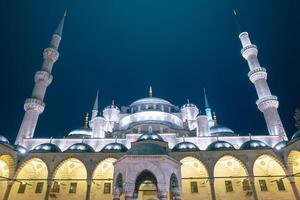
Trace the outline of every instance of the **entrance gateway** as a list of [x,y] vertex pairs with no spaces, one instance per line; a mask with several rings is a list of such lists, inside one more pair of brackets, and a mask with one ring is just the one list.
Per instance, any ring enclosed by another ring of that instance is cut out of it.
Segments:
[[123,199],[128,200],[165,200],[169,199],[176,200],[181,200],[181,185],[179,180],[181,180],[181,163],[169,156],[166,150],[167,145],[164,141],[147,140],[132,142],[132,146],[125,156],[114,163],[114,185],[113,190],[114,200],[119,200]]

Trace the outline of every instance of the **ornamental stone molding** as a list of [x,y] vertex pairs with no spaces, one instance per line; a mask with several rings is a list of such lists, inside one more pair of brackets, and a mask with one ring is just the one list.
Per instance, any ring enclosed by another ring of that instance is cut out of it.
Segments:
[[255,69],[250,71],[248,74],[248,76],[251,82],[254,83],[258,80],[263,79],[265,79],[266,81],[267,77],[267,73],[265,68],[255,68]]
[[261,112],[265,112],[264,111],[270,108],[275,108],[277,109],[279,105],[279,103],[276,96],[266,96],[268,97],[264,97],[256,101],[256,103],[258,107],[258,108]]
[[241,53],[243,57],[247,60],[249,57],[254,55],[257,56],[258,52],[257,46],[252,44],[251,44],[247,46],[243,48],[242,47]]
[[43,58],[48,61],[53,63],[57,61],[59,56],[59,52],[56,49],[52,48],[46,48],[43,53]]
[[34,110],[38,112],[39,114],[43,112],[45,107],[45,103],[40,100],[33,98],[29,98],[25,100],[24,109],[26,111],[30,110]]
[[37,71],[35,75],[34,79],[37,84],[37,82],[41,82],[45,83],[46,86],[50,85],[53,79],[53,76],[49,73],[45,71]]

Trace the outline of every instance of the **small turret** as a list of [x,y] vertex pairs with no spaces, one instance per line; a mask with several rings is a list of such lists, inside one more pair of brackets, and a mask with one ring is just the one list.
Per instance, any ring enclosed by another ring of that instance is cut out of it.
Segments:
[[111,105],[107,106],[103,111],[103,115],[106,121],[111,122],[119,123],[119,119],[120,109],[114,104],[114,100],[113,100]]
[[212,111],[209,105],[207,96],[206,91],[206,90],[207,89],[203,88],[204,95],[205,107],[205,112],[209,122],[209,127],[210,127],[214,126],[214,122],[212,116]]

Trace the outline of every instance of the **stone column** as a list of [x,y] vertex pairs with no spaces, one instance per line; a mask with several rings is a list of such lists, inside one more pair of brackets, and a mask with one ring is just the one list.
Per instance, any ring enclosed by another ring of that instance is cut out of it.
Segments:
[[86,196],[86,200],[90,200],[91,188],[91,181],[89,178],[87,181],[87,185]]
[[288,179],[291,185],[294,195],[296,200],[300,200],[300,197],[298,189],[296,185],[295,178],[296,177],[288,177]]
[[258,200],[258,198],[255,185],[254,177],[252,175],[249,179],[250,184],[253,196],[253,198],[254,200]]
[[214,185],[214,179],[212,178],[210,179],[209,180],[211,192],[211,198],[212,200],[216,200],[216,195]]
[[159,191],[157,197],[158,195],[159,200],[167,200],[167,192],[165,191]]
[[3,200],[4,199],[5,200],[8,200],[11,189],[13,185],[13,181],[7,181],[7,186],[4,196]]
[[51,190],[51,186],[52,182],[51,181],[47,181],[47,185],[45,197],[44,199],[47,200],[49,199],[49,195]]
[[131,183],[125,183],[125,192],[124,190],[125,196],[125,200],[134,200],[134,194],[135,184]]

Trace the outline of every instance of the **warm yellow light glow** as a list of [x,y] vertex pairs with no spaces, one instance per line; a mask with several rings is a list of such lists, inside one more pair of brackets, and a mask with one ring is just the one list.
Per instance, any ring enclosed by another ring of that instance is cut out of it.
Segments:
[[[181,167],[182,185],[182,199],[210,199],[210,187],[208,179],[208,173],[206,168],[203,164],[203,163],[196,159],[192,157],[187,157],[181,160],[182,165]],[[198,192],[193,191],[193,194],[192,191],[191,184],[197,185]],[[190,183],[192,182],[197,182],[195,183]]]
[[[112,198],[112,191],[113,187],[112,183],[113,183],[112,179],[113,179],[114,168],[113,163],[117,160],[113,158],[107,158],[98,164],[98,165],[94,171],[92,179],[93,179],[93,182],[91,190],[91,200],[95,200],[99,199],[99,196],[101,196],[101,200],[111,200]],[[107,190],[109,185],[110,183],[110,191]],[[106,188],[105,190],[105,186],[106,184]]]
[[[7,177],[8,179],[9,175],[9,167],[7,163],[3,158],[4,157],[0,157],[0,176],[3,177]],[[6,179],[4,178],[0,178],[1,182],[0,180],[0,191],[5,191],[7,187],[7,181],[3,181]],[[4,192],[0,192],[0,199],[3,199],[4,196]]]
[[[14,200],[35,199],[41,199],[44,197],[46,190],[46,181],[48,174],[48,170],[46,165],[41,159],[37,158],[32,158],[34,159],[29,160],[23,164],[17,173],[17,180],[21,181],[22,184],[26,184],[24,193],[18,193],[19,188],[21,184],[19,183],[21,182],[14,182],[9,198],[10,200]],[[36,193],[35,190],[38,183],[43,183],[44,187],[42,189],[41,193]]]

